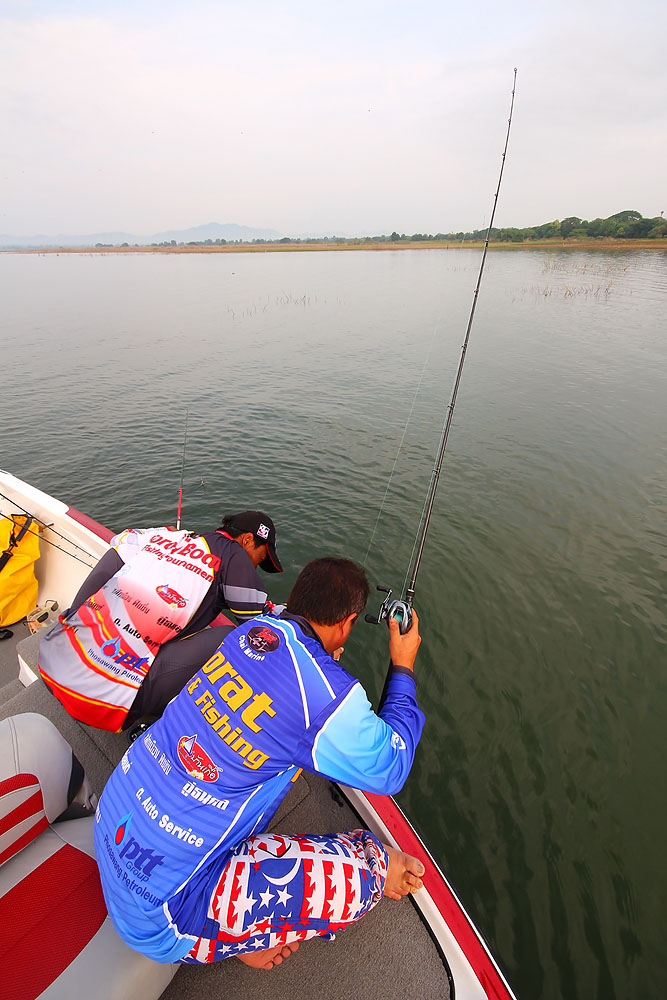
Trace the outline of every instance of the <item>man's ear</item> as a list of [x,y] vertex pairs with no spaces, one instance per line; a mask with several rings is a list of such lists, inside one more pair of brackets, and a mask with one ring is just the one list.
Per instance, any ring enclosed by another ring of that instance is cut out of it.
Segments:
[[353,613],[345,617],[339,624],[341,641],[336,645],[342,645],[347,641],[353,625],[358,615]]

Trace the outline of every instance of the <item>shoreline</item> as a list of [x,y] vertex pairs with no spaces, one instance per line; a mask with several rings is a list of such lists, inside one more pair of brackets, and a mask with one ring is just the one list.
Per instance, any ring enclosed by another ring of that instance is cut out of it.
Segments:
[[[450,250],[472,249],[481,250],[484,246],[484,241],[457,242],[442,240],[429,240],[410,242],[379,242],[371,240],[350,240],[343,242],[307,242],[288,244],[260,243],[246,244],[162,246],[114,246],[15,248],[1,248],[0,253],[41,254],[73,254],[182,253],[246,253],[348,251],[370,250],[375,251],[443,249]],[[524,241],[520,243],[504,242],[489,242],[488,250],[524,250],[528,249],[565,250],[599,249],[606,250],[641,249],[667,250],[667,239],[623,239],[603,238],[592,239]]]

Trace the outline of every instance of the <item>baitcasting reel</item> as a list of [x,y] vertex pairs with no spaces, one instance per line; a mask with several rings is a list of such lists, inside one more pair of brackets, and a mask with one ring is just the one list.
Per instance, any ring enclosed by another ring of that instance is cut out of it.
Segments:
[[391,600],[392,589],[378,585],[376,589],[381,592],[387,595],[383,601],[377,617],[367,614],[364,619],[371,624],[377,624],[384,620],[388,623],[389,619],[394,618],[398,621],[400,633],[404,634],[408,632],[412,624],[412,609],[408,602],[403,600]]

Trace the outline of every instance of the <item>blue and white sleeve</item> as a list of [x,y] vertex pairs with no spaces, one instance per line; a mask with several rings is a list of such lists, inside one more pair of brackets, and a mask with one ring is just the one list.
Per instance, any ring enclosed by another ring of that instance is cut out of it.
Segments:
[[424,716],[417,705],[414,679],[401,673],[393,673],[389,684],[386,701],[379,716],[374,713],[365,692],[359,683],[354,684],[338,703],[327,709],[328,715],[322,722],[322,714],[314,722],[299,745],[300,766],[350,786],[381,794],[395,794],[402,788],[412,766],[415,750],[424,725]]

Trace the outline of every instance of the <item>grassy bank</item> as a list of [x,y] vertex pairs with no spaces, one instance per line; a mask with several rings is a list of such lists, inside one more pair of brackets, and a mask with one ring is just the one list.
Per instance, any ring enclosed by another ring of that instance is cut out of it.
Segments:
[[[342,242],[258,243],[246,244],[157,246],[101,246],[70,248],[53,248],[6,250],[1,252],[42,254],[53,253],[90,253],[94,254],[125,253],[230,253],[344,251],[369,250],[373,251],[443,249],[453,250],[464,249],[483,249],[484,242],[434,240],[386,242],[359,239]],[[574,251],[584,249],[619,250],[642,249],[667,250],[667,239],[634,239],[592,238],[562,239],[552,239],[525,241],[520,243],[504,242],[489,242],[489,250],[518,251],[529,249],[553,249]]]

